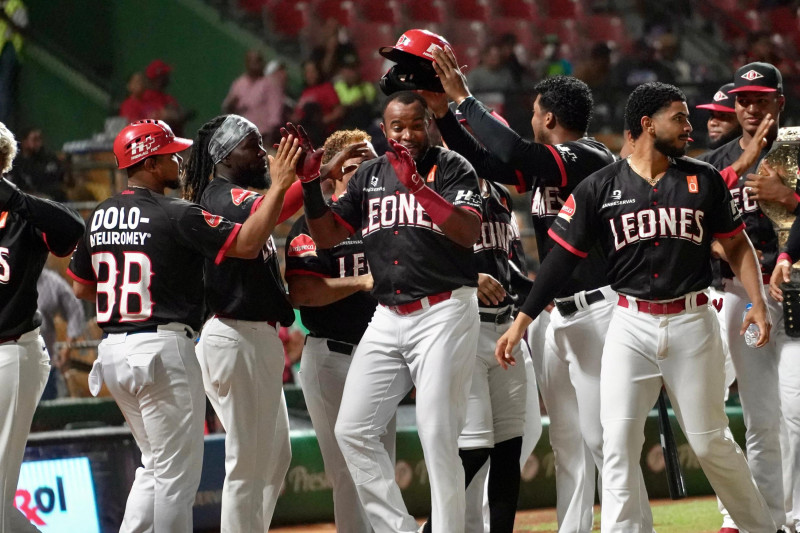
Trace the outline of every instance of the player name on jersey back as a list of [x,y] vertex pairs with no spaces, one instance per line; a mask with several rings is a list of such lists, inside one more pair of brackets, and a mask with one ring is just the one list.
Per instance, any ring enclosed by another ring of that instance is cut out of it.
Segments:
[[112,206],[104,209],[99,209],[93,214],[89,229],[89,242],[91,247],[106,245],[134,245],[143,246],[151,234],[146,231],[138,231],[141,225],[150,223],[150,218],[141,216],[141,210],[137,207],[128,208]]

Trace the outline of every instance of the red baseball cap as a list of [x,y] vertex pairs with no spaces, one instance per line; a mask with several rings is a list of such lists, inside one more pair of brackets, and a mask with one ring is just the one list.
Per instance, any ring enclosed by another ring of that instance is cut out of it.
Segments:
[[763,62],[753,62],[739,68],[734,75],[734,88],[729,91],[730,93],[747,92],[774,92],[783,93],[782,76],[780,72],[774,65]]
[[727,83],[719,88],[713,98],[713,102],[706,104],[697,105],[696,109],[707,109],[713,111],[731,113],[735,113],[734,100],[735,96],[730,95],[731,90],[734,88],[734,83]]
[[155,59],[146,67],[145,74],[149,79],[154,79],[164,74],[168,74],[172,71],[172,67],[160,59]]

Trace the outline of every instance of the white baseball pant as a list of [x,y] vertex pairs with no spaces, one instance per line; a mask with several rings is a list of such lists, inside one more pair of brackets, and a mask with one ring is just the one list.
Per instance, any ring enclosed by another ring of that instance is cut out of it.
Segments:
[[639,460],[644,439],[644,423],[659,394],[662,384],[666,387],[679,423],[715,492],[732,513],[734,520],[750,533],[774,533],[776,527],[769,510],[754,481],[743,453],[731,436],[723,403],[724,360],[716,317],[708,305],[696,305],[696,292],[685,296],[686,310],[677,314],[657,316],[637,311],[635,302],[629,298],[629,308],[618,306],[611,320],[604,349],[601,376],[601,409],[604,461],[603,469],[602,528],[603,533],[646,531],[640,505]]
[[[772,336],[768,344],[760,348],[750,348],[739,334],[746,305],[751,301],[738,278],[725,280],[725,293],[723,301],[722,316],[725,323],[727,342],[735,372],[745,426],[746,456],[755,481],[770,510],[776,524],[784,525],[786,518],[783,479],[782,453],[780,444],[781,408],[779,373],[780,354],[783,342],[779,340],[778,329],[783,329],[781,305],[767,297],[768,310],[773,322]],[[723,527],[737,527],[734,521],[722,504],[720,508],[723,515]]]
[[[340,407],[346,379],[353,355],[338,352],[330,349],[327,343],[328,339],[307,336],[300,363],[300,378],[306,405],[313,424],[325,467],[325,471],[332,484],[335,522],[338,531],[357,533],[369,533],[373,531],[365,510],[360,501],[346,462],[336,441],[334,430]],[[393,417],[380,440],[394,465],[395,456],[396,429]]]
[[376,533],[416,532],[418,527],[414,518],[409,515],[394,477],[394,465],[380,441],[401,400],[412,387],[416,386],[417,425],[431,487],[432,517],[434,533],[463,530],[465,521],[464,472],[458,452],[458,437],[464,424],[466,405],[474,367],[479,327],[476,288],[463,287],[453,291],[450,299],[407,315],[400,315],[382,306],[378,307],[354,355],[345,385],[335,433],[362,502]]
[[5,413],[0,419],[0,486],[0,498],[0,531],[27,532],[39,532],[14,505],[16,491],[26,443],[34,413],[50,372],[50,358],[44,346],[44,342],[37,328],[22,335],[15,341],[10,341],[0,344],[0,412]]
[[552,313],[542,312],[528,329],[528,337],[539,390],[549,419],[549,438],[555,461],[556,493],[556,508],[559,531],[589,532],[592,528],[593,518],[595,467],[591,453],[583,440],[579,425],[574,422],[579,419],[577,396],[569,378],[568,366],[545,341],[550,325]]
[[186,335],[192,330],[179,322],[158,327],[157,333],[110,334],[98,345],[99,356],[92,373],[98,370],[123,414],[142,453],[142,466],[138,469],[128,498],[120,533],[148,532],[192,533],[192,508],[200,480],[204,446],[203,435],[205,404],[201,372],[194,350],[194,341]]
[[291,449],[287,411],[283,390],[284,350],[275,326],[263,321],[249,321],[212,317],[204,325],[196,352],[200,363],[205,391],[226,432],[225,441],[225,475],[221,505],[221,533],[262,532],[268,530],[276,502],[291,459]]
[[784,493],[786,502],[785,507],[787,511],[787,524],[793,526],[796,531],[800,532],[800,338],[793,338],[786,335],[782,309],[774,323],[772,330],[779,354],[779,375],[780,395],[783,427],[781,433],[784,437],[781,442],[782,458],[784,477]]
[[[520,469],[523,469],[528,459],[531,455],[542,433],[542,424],[538,390],[530,349],[523,340],[521,354],[524,360],[524,364],[526,384],[526,394],[524,431],[520,457]],[[482,468],[475,475],[472,482],[466,489],[466,524],[465,533],[488,533],[490,529],[490,519],[488,501],[488,475],[490,467],[491,457]]]

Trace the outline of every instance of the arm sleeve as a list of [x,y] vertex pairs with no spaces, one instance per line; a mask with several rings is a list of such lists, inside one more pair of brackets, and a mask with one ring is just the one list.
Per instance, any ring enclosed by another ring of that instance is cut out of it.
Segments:
[[7,205],[6,209],[15,212],[26,220],[37,229],[50,252],[60,257],[66,257],[72,253],[78,241],[83,234],[85,226],[84,221],[76,211],[53,201],[40,198],[20,192],[13,198],[12,205]]
[[285,221],[294,215],[303,205],[303,196],[302,183],[298,180],[293,183],[287,191],[284,198],[283,206],[278,218],[277,223],[279,224]]
[[525,301],[521,307],[521,311],[532,318],[536,318],[554,298],[562,286],[569,280],[571,275],[581,258],[559,245],[555,245],[542,264],[536,279]]
[[444,117],[435,120],[442,136],[448,147],[465,157],[473,166],[480,177],[496,182],[514,185],[520,185],[521,181],[514,169],[501,161],[498,157],[481,145],[458,121],[453,112],[449,111]]
[[558,176],[560,185],[561,170],[555,158],[555,153],[543,144],[524,140],[515,131],[499,122],[480,102],[473,98],[467,98],[459,105],[459,109],[467,119],[477,139],[481,141],[483,145],[503,162],[515,169],[530,175],[535,168],[536,176]]
[[788,253],[792,259],[793,262],[800,258],[800,217],[796,217],[792,224],[789,236],[783,252]]

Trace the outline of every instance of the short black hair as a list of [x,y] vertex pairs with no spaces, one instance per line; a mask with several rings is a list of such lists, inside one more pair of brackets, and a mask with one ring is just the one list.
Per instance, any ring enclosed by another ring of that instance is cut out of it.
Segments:
[[587,84],[572,76],[565,76],[561,75],[543,79],[533,87],[534,97],[540,96],[539,106],[545,111],[553,113],[560,124],[566,129],[581,135],[585,134],[592,116],[593,108],[593,99],[591,91]]
[[390,95],[384,103],[381,112],[382,121],[388,106],[393,102],[397,101],[402,104],[407,105],[417,102],[420,104],[425,114],[425,118],[428,119],[427,102],[421,95],[413,91],[399,91]]
[[664,108],[668,107],[674,102],[679,101],[686,102],[686,96],[681,90],[672,85],[659,82],[650,82],[637,86],[630,95],[627,101],[625,111],[625,122],[630,130],[633,140],[638,139],[642,132],[641,119],[645,116],[651,117]]

